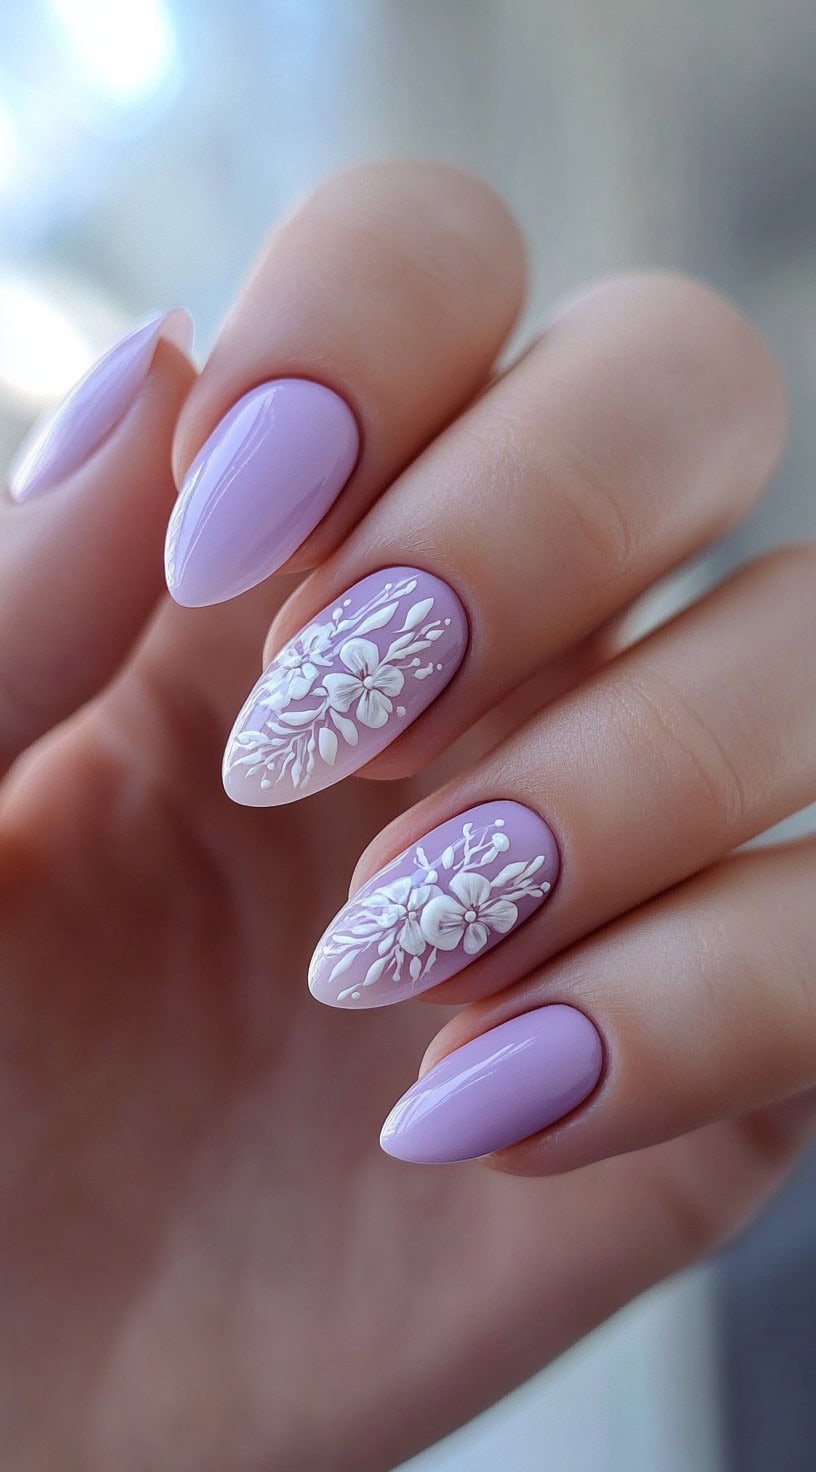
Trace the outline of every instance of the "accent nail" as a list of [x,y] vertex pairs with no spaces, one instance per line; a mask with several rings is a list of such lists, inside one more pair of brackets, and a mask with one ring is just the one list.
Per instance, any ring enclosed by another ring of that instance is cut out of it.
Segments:
[[251,692],[234,725],[224,755],[223,778],[227,794],[240,804],[262,807],[291,802],[331,786],[370,761],[420,715],[449,683],[462,661],[468,642],[468,623],[459,599],[442,580],[416,569],[398,566],[367,576],[323,611],[282,649]]
[[188,354],[192,345],[192,319],[183,308],[174,309],[153,315],[141,322],[99,359],[59,404],[34,426],[20,448],[9,472],[9,490],[13,499],[19,502],[46,493],[80,468],[120,422],[135,401],[148,375],[158,342],[165,337]]
[[315,950],[309,973],[309,987],[318,1001],[337,1007],[367,1008],[394,1004],[440,984],[486,953],[537,910],[553,890],[561,864],[555,837],[545,822],[527,806],[503,799],[481,805],[441,824],[362,886],[333,920]]
[[568,1115],[593,1093],[601,1074],[604,1052],[597,1029],[581,1011],[556,1003],[518,1016],[475,1038],[442,1060],[403,1095],[382,1125],[380,1143],[386,1153],[404,1161],[428,1164],[452,1163],[480,1157],[525,1139]]
[[278,379],[252,389],[233,406],[209,436],[187,473],[168,527],[165,559],[168,588],[177,602],[193,608],[222,602],[250,589],[278,570],[324,517],[350,477],[358,455],[359,436],[355,418],[344,400],[322,384],[303,379]]

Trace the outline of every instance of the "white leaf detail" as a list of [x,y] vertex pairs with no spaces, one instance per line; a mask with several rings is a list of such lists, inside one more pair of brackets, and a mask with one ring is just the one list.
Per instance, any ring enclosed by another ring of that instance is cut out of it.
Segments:
[[396,610],[398,603],[394,602],[372,613],[358,625],[355,631],[355,636],[361,636],[371,631],[382,627],[390,621]]
[[414,670],[414,677],[418,680],[422,680],[428,677],[433,672],[434,668],[433,664],[431,663],[420,669]]
[[291,727],[303,727],[308,725],[314,721],[320,714],[319,710],[308,710],[306,711],[284,711],[276,716],[276,721],[280,724]]
[[491,888],[495,888],[507,883],[513,879],[517,878],[527,867],[526,862],[517,862],[506,865],[491,881]]
[[321,758],[330,766],[334,765],[338,749],[338,739],[335,733],[328,726],[322,726],[318,735],[318,746]]
[[448,846],[443,853],[441,860],[442,865],[446,870],[451,868],[454,862],[454,850],[453,846]]
[[418,979],[422,970],[422,961],[418,956],[414,956],[411,961],[409,969],[411,979],[415,981]]
[[354,950],[348,952],[337,961],[328,978],[329,982],[333,981],[349,969],[359,952],[358,950]]
[[357,745],[359,737],[357,728],[353,721],[332,708],[331,715],[331,719],[343,737],[347,744],[353,747]]
[[430,611],[434,604],[434,598],[430,597],[416,603],[410,608],[402,626],[402,630],[414,629],[421,621]]
[[364,987],[374,984],[379,979],[382,974],[386,964],[386,958],[384,957],[374,962],[367,971],[363,982]]

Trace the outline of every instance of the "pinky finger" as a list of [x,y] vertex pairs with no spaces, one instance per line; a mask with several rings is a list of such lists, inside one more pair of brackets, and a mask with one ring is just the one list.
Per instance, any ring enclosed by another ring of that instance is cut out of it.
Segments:
[[169,451],[178,414],[195,374],[182,348],[188,346],[187,315],[174,311],[141,326],[116,346],[74,391],[11,471],[11,500],[0,506],[0,774],[24,748],[92,697],[113,674],[144,625],[163,587],[162,552],[165,525],[174,497]]
[[490,1162],[513,1174],[548,1175],[639,1149],[807,1092],[816,1086],[816,918],[812,902],[816,875],[816,838],[739,854],[594,935],[499,997],[467,1009],[446,1026],[430,1046],[422,1076],[393,1109],[382,1131],[385,1151],[410,1162],[443,1163],[501,1153]]

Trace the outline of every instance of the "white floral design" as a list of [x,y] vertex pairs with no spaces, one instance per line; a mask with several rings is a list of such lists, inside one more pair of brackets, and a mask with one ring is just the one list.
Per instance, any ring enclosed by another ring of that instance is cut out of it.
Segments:
[[491,930],[505,935],[518,920],[518,907],[510,900],[493,896],[490,882],[481,873],[463,872],[454,876],[449,883],[450,893],[434,899],[422,913],[421,930],[428,941],[445,951],[453,950],[461,943],[466,954],[475,955],[487,944]]
[[396,858],[379,877],[386,880],[354,898],[322,941],[312,961],[311,978],[333,962],[325,981],[334,983],[356,963],[367,968],[358,983],[338,992],[337,1001],[359,1000],[363,989],[383,980],[398,984],[407,978],[412,984],[428,978],[440,952],[454,952],[459,946],[466,957],[473,957],[485,948],[493,936],[505,935],[518,921],[521,901],[542,899],[552,886],[538,876],[547,859],[542,855],[508,862],[490,879],[484,870],[512,848],[501,816],[477,829],[471,821],[462,824],[461,837],[445,848],[437,863],[430,863],[423,845],[417,845],[411,856],[415,872],[392,880],[386,877],[405,857]]
[[348,674],[333,673],[324,677],[323,685],[328,693],[330,710],[345,713],[356,702],[356,715],[360,723],[373,730],[384,726],[393,710],[392,697],[400,693],[404,685],[404,674],[399,668],[382,660],[377,646],[369,639],[355,638],[343,645],[339,652],[339,658],[349,672]]
[[330,661],[326,656],[334,626],[330,624],[311,626],[287,645],[270,674],[264,703],[268,703],[278,709],[285,709],[291,701],[301,699],[308,695],[319,677],[320,669],[328,666]]
[[[353,612],[349,596],[321,622],[309,626],[287,645],[258,684],[245,709],[265,713],[261,728],[242,727],[243,712],[229,746],[225,764],[228,774],[241,769],[247,777],[259,777],[261,789],[286,780],[296,789],[308,785],[319,761],[331,768],[336,762],[341,743],[356,748],[362,728],[377,730],[405,716],[405,707],[394,703],[409,680],[421,681],[442,668],[429,654],[452,620],[432,617],[435,601],[431,596],[410,601],[419,580],[407,576],[395,582],[386,581],[378,593]],[[383,650],[367,635],[389,627],[388,644]]]

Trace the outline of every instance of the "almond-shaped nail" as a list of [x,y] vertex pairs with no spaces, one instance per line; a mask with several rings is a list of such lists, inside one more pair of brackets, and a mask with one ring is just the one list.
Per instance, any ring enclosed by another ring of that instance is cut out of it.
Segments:
[[309,986],[316,999],[331,1006],[361,1008],[389,1005],[421,993],[445,981],[491,949],[533,914],[551,893],[559,874],[559,851],[552,831],[539,815],[518,802],[499,800],[477,806],[440,825],[404,852],[359,889],[331,923],[317,947],[309,971]]
[[343,399],[329,388],[310,380],[285,378],[264,383],[245,394],[218,423],[192,463],[185,478],[168,527],[165,558],[168,589],[179,604],[196,607],[219,603],[249,590],[279,569],[324,517],[350,477],[358,456],[359,435],[355,417]]
[[148,375],[158,342],[164,337],[188,354],[192,344],[192,319],[183,308],[175,308],[155,315],[141,322],[99,359],[53,411],[36,424],[20,448],[9,472],[9,491],[14,500],[21,501],[46,493],[80,468],[121,421],[136,399]]
[[452,1163],[477,1158],[519,1142],[567,1116],[591,1095],[599,1080],[603,1063],[603,1048],[597,1029],[580,1010],[555,1003],[512,1018],[455,1050],[413,1085],[394,1106],[382,1129],[380,1142],[386,1153],[405,1161],[428,1164]]
[[395,567],[365,577],[319,614],[281,650],[253,689],[238,716],[224,754],[223,777],[227,795],[240,804],[263,807],[287,803],[322,790],[362,767],[400,735],[437,697],[461,664],[468,643],[468,622],[457,595],[441,579],[415,568]]

